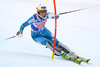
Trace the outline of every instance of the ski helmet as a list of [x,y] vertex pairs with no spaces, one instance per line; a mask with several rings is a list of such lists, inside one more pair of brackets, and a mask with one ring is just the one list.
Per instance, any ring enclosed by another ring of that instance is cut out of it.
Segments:
[[40,4],[37,8],[36,6],[36,9],[38,14],[43,13],[45,13],[43,12],[47,13],[47,7],[43,5]]

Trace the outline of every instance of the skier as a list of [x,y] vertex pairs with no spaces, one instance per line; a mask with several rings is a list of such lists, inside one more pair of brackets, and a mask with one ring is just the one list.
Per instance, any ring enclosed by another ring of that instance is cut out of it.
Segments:
[[[36,13],[32,16],[25,22],[21,25],[20,29],[17,33],[16,35],[19,36],[23,34],[23,31],[25,27],[31,25],[31,36],[34,41],[45,46],[51,50],[53,50],[54,36],[52,34],[45,26],[47,19],[51,18],[54,19],[55,18],[54,15],[52,17],[52,13],[48,12],[47,11],[47,7],[46,6],[38,5],[40,6],[36,7],[37,13]],[[54,54],[58,56],[61,56],[66,59],[69,60],[73,58],[78,59],[76,58],[80,58],[66,46],[56,39],[55,49],[55,53]],[[59,15],[57,15],[57,20],[59,17]]]

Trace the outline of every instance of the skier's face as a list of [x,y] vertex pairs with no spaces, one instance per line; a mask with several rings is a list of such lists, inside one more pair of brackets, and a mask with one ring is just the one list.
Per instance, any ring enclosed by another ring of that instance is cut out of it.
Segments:
[[40,16],[44,17],[46,14],[47,10],[41,10],[40,12]]
[[41,15],[40,13],[40,16],[45,17],[46,13],[42,13]]

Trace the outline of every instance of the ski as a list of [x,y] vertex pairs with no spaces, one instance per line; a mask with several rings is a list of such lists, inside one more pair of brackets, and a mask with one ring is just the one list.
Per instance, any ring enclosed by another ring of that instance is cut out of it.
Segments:
[[82,60],[82,62],[87,63],[91,60],[89,59],[80,57],[78,58]]
[[[90,59],[79,57],[75,58],[77,59],[73,58],[73,59],[79,61],[79,63],[81,59],[81,62],[87,63],[91,60]],[[72,61],[73,61],[73,60],[72,59]]]
[[67,54],[64,52],[62,52],[61,56],[65,59],[73,62],[79,65],[81,64],[81,62],[87,63],[91,60],[90,59],[84,58],[77,56],[77,58],[71,58],[69,54]]
[[82,60],[80,59],[71,59],[71,61],[79,65],[81,64]]
[[73,62],[79,65],[81,64],[82,60],[80,59],[76,59],[72,58],[67,54],[63,52],[62,52],[61,56],[65,59]]

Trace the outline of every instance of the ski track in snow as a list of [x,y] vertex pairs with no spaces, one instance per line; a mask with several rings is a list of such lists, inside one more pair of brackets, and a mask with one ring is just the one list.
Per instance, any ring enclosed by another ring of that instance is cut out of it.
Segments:
[[[100,45],[100,18],[100,1],[98,0],[76,0],[74,3],[73,0],[66,0],[62,1],[58,0],[56,1],[57,7],[57,11],[58,13],[72,10],[86,7],[90,7],[95,5],[96,7],[91,8],[77,12],[64,15],[61,15],[59,19],[58,18],[57,34],[57,38],[66,45],[70,47],[69,48],[75,52],[80,56],[84,57],[89,58],[91,59],[88,65],[82,62],[82,64],[80,65],[78,65],[70,61],[64,60],[63,58],[55,56],[54,60],[53,61],[51,60],[52,52],[48,49],[45,48],[45,46],[35,43],[32,39],[30,33],[30,26],[24,29],[23,37],[19,38],[17,38],[17,37],[10,40],[4,40],[5,38],[10,37],[16,34],[16,33],[19,29],[21,24],[27,20],[32,14],[36,12],[35,8],[37,4],[41,2],[43,3],[46,1],[36,0],[37,1],[33,0],[26,1],[28,0],[24,0],[18,1],[20,0],[15,1],[11,0],[7,1],[8,0],[4,0],[0,1],[0,67],[81,67],[99,67],[100,53],[99,55],[100,48],[99,43]],[[54,20],[50,20],[48,19],[46,26],[52,32],[54,32]],[[46,4],[48,7],[48,11],[53,11],[53,5],[52,1],[48,0],[47,4]]]

